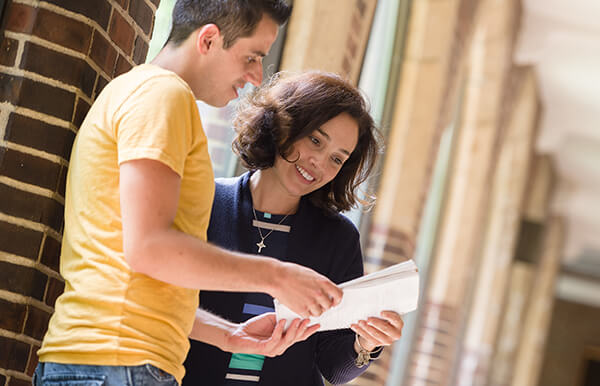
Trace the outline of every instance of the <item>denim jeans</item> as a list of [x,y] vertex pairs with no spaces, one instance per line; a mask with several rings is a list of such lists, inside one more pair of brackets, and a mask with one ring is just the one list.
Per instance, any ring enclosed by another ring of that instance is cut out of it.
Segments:
[[33,378],[33,386],[142,386],[177,386],[178,384],[174,377],[170,374],[152,365],[148,364],[136,366],[105,366],[87,365],[61,364],[49,362],[44,363],[40,362],[35,371]]

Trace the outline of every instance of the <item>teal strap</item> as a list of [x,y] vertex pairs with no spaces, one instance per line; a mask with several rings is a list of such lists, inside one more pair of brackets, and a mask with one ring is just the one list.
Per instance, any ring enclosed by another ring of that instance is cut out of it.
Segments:
[[245,354],[233,353],[229,364],[229,368],[249,370],[254,370],[258,371],[262,370],[263,365],[265,357],[263,355],[251,354]]

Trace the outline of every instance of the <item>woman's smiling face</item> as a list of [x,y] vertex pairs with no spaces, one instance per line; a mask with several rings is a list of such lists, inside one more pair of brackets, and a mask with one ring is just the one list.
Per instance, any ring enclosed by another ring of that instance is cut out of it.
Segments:
[[291,147],[288,158],[289,162],[278,155],[275,160],[273,168],[280,182],[290,195],[301,196],[308,194],[320,188],[334,179],[344,163],[350,156],[356,146],[358,139],[358,125],[355,119],[345,112],[331,119],[307,136],[296,141]]

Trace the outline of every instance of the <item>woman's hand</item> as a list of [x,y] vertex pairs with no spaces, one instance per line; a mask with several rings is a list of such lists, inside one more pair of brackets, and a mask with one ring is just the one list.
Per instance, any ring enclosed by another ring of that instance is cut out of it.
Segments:
[[226,349],[231,352],[238,353],[258,354],[273,357],[283,354],[285,350],[295,343],[306,339],[319,329],[319,324],[308,326],[310,319],[294,319],[286,331],[284,332],[285,320],[276,321],[275,313],[266,313],[250,319],[243,323],[237,325],[237,327],[228,338]]
[[[366,320],[362,320],[352,325],[351,328],[358,336],[358,344],[367,351],[372,351],[377,347],[390,345],[401,337],[404,323],[401,317],[398,313],[391,311],[383,311],[380,317],[371,317]],[[358,353],[361,349],[355,344],[355,351]]]

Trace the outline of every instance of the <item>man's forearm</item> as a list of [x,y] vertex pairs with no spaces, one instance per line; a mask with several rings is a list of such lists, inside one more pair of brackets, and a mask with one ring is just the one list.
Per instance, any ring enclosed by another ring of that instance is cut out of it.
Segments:
[[125,251],[132,269],[164,282],[188,288],[210,290],[258,292],[264,292],[271,293],[277,276],[276,272],[278,267],[281,263],[274,259],[232,252],[215,246],[189,235],[174,229],[169,229],[149,235],[132,248]]

